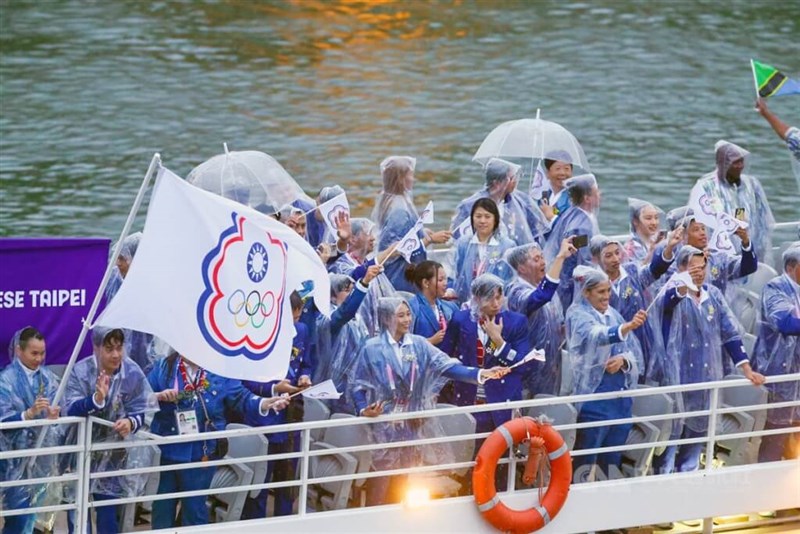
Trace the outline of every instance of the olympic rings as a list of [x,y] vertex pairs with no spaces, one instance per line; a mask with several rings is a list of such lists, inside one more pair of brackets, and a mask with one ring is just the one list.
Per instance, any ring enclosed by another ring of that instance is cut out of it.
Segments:
[[[276,311],[276,299],[273,291],[267,291],[262,295],[256,290],[252,290],[246,297],[243,290],[237,289],[227,298],[227,307],[228,311],[233,317],[233,322],[239,328],[245,328],[249,323],[252,327],[257,329],[262,327],[266,321],[266,319]],[[259,322],[257,316],[260,312],[261,319]],[[240,314],[243,310],[245,314]]]

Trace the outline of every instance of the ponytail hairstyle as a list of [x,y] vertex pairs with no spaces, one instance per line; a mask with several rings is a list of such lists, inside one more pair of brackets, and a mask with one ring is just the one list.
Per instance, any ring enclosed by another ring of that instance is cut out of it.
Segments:
[[422,281],[434,278],[438,275],[438,271],[444,267],[436,261],[426,260],[416,264],[411,264],[406,267],[404,274],[406,280],[416,286],[419,290],[423,290]]

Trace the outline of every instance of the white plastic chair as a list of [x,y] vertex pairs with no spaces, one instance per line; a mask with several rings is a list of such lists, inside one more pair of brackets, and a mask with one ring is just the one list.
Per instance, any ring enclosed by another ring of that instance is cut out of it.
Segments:
[[574,388],[573,364],[569,351],[561,349],[562,356],[561,379],[560,396],[568,396],[573,394]]
[[[254,483],[262,483],[265,479],[267,467],[267,460],[259,462],[245,462],[227,465],[218,467],[212,480],[211,488],[222,488],[248,485]],[[268,440],[264,435],[257,434],[246,436],[240,436],[228,438],[228,452],[225,458],[241,458],[266,455],[268,451]],[[214,512],[217,522],[239,521],[247,496],[256,497],[261,490],[252,490],[249,492],[245,491],[219,494],[214,497],[223,503],[225,507],[215,507]],[[247,425],[233,423],[226,426],[226,430],[251,428]]]
[[[311,398],[303,398],[304,408],[303,421],[306,422],[327,420],[331,418],[331,410],[325,403],[317,399]],[[313,441],[321,441],[326,428],[317,428],[310,431],[310,436]]]
[[[717,457],[728,465],[740,465],[756,463],[761,441],[761,437],[752,437],[729,440],[720,439],[717,443]],[[728,434],[763,430],[766,423],[768,406],[762,408],[740,412],[722,414],[719,418],[717,434],[721,436]],[[722,389],[720,397],[720,407],[726,407],[749,406],[767,403],[768,393],[766,387],[747,384],[738,387]],[[725,380],[740,380],[743,376],[736,374],[725,376]]]
[[[311,445],[312,450],[326,449],[331,451],[331,454],[311,457],[309,468],[309,478],[317,478],[331,476],[350,475],[355,474],[358,462],[350,453],[335,452],[337,447],[323,442],[316,442]],[[344,480],[342,481],[325,483],[309,486],[308,491],[308,501],[314,510],[319,511],[346,509],[349,498],[353,480]]]
[[771,280],[778,275],[777,271],[767,264],[759,262],[756,272],[747,276],[745,284],[742,287],[747,290],[756,294],[760,295],[764,286]]
[[[625,444],[640,444],[654,442],[669,439],[674,420],[669,419],[660,421],[649,421],[634,423]],[[663,453],[664,447],[658,449],[654,448],[639,449],[624,451],[622,455],[622,472],[628,477],[635,477],[644,476],[648,473],[654,455]],[[653,395],[633,398],[632,416],[648,416],[672,413],[674,408],[674,402],[668,395],[654,392]],[[638,386],[642,388],[647,386]]]
[[[336,448],[353,446],[366,445],[373,443],[372,436],[368,425],[350,425],[348,426],[334,426],[324,429],[324,434],[321,441]],[[366,473],[370,471],[372,462],[372,457],[370,451],[348,453],[357,460],[357,464],[356,473]],[[334,413],[330,418],[331,420],[356,419],[355,415],[340,413]],[[353,480],[353,488],[356,490],[362,490],[366,481],[364,478]]]
[[[567,425],[576,424],[578,413],[576,408],[570,403],[543,406],[534,406],[530,407],[525,410],[525,415],[534,418],[544,415],[553,421],[553,426]],[[572,450],[576,439],[576,429],[559,430],[559,432],[570,450]],[[545,394],[536,394],[534,399],[553,398],[553,395]]]

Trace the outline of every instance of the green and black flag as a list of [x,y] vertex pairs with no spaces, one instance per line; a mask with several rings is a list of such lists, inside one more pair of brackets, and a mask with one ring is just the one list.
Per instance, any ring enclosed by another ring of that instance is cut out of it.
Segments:
[[751,64],[756,87],[759,97],[764,98],[792,94],[800,94],[800,83],[794,79],[790,78],[774,67],[756,61],[751,59]]

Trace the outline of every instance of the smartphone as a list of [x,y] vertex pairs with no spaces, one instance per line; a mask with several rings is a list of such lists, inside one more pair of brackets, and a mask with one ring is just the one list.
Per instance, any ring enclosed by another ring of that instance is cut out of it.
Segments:
[[745,221],[745,208],[736,208],[735,213],[735,218],[741,221]]
[[551,198],[552,191],[548,190],[544,190],[546,191],[542,191],[542,197],[541,199],[543,203],[549,204],[550,196]]
[[667,234],[667,231],[665,230],[660,230],[658,233],[656,242],[658,242],[662,241],[666,238]]
[[588,245],[588,235],[584,234],[580,234],[582,235],[577,235],[573,238],[572,245],[577,249],[585,247]]

